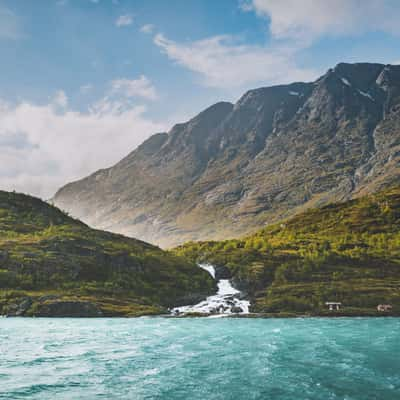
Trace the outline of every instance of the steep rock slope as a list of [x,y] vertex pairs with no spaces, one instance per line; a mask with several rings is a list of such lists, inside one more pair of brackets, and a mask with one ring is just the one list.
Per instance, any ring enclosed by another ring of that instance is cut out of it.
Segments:
[[154,135],[112,168],[101,170],[88,177],[61,188],[54,197],[55,204],[94,226],[122,233],[165,246],[170,246],[187,240],[216,239],[240,236],[262,226],[306,209],[368,193],[399,181],[400,133],[400,66],[361,63],[357,64],[339,64],[313,83],[298,83],[250,90],[234,105],[227,103],[217,103],[186,123],[174,126],[170,132]]
[[79,221],[67,216],[59,210],[33,197],[0,191],[0,314],[14,315],[61,316],[94,316],[109,315],[132,316],[164,312],[168,306],[181,305],[204,298],[215,290],[215,284],[208,274],[195,265],[147,243],[119,235],[92,229]]

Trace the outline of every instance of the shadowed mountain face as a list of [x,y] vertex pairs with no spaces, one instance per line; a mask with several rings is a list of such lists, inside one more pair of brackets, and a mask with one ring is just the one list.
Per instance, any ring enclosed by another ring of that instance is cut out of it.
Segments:
[[339,64],[313,83],[298,83],[250,90],[234,105],[227,103],[217,103],[186,123],[174,126],[170,132],[154,135],[112,168],[101,170],[86,178],[67,185],[58,191],[53,200],[56,205],[94,226],[130,235],[164,246],[171,246],[187,240],[216,239],[241,236],[257,228],[308,208],[365,194],[400,181],[400,65],[362,64]]

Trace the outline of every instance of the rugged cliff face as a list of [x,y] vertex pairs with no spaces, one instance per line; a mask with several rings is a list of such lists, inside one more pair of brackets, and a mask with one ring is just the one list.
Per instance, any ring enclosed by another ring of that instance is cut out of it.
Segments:
[[137,237],[164,246],[171,246],[187,240],[216,239],[240,236],[257,228],[308,208],[365,194],[400,181],[400,66],[362,63],[364,64],[339,64],[313,83],[298,83],[250,90],[234,105],[227,103],[217,103],[186,123],[174,126],[170,132],[154,135],[112,168],[101,170],[86,178],[67,185],[58,191],[53,200],[55,204],[93,226]]

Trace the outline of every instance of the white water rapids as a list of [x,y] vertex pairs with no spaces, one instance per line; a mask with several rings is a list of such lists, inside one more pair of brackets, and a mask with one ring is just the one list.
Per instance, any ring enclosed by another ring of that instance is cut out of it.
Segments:
[[[228,279],[222,279],[217,282],[218,289],[217,294],[207,297],[207,299],[195,305],[192,305],[177,307],[171,310],[172,314],[177,315],[190,313],[211,314],[215,315],[244,314],[249,313],[250,302],[246,300],[242,300],[240,297],[241,292],[233,287]],[[215,269],[212,265],[199,264],[199,267],[207,271],[215,280]]]

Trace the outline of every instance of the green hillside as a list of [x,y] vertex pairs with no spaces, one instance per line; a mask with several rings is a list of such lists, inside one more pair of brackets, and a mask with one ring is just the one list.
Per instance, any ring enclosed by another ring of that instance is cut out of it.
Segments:
[[379,193],[340,204],[335,204],[305,212],[280,224],[269,226],[252,235],[240,240],[193,242],[188,243],[175,249],[175,254],[184,256],[193,261],[206,261],[220,267],[228,267],[234,283],[249,294],[253,303],[252,311],[263,313],[287,313],[323,315],[327,313],[325,302],[330,301],[342,302],[343,308],[339,314],[354,315],[365,315],[375,313],[377,304],[387,303],[393,305],[393,313],[400,314],[400,188],[396,187]]
[[38,199],[25,195],[0,191],[0,314],[17,315],[61,316],[72,315],[82,316],[113,315],[132,316],[164,312],[167,307],[200,299],[215,290],[215,284],[208,274],[192,263],[144,242],[114,234],[92,229],[81,222],[73,219],[63,213],[58,209]]

